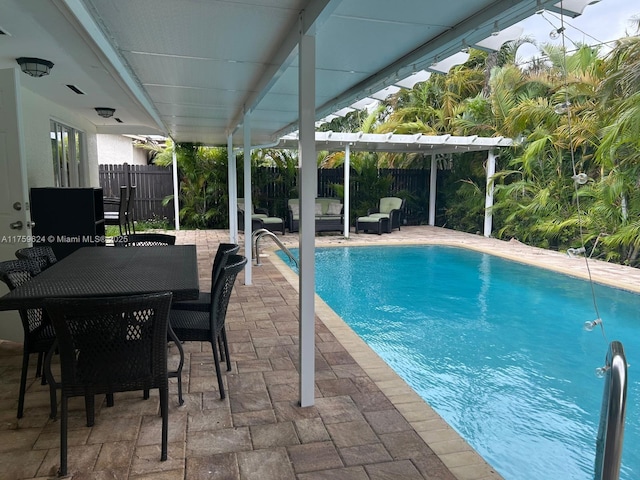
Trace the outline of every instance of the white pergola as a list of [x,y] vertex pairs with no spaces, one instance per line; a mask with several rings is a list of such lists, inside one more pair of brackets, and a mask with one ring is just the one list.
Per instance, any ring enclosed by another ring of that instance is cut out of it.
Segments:
[[[442,154],[462,153],[476,151],[487,151],[486,174],[487,185],[485,203],[484,236],[489,237],[492,232],[493,185],[490,180],[495,173],[496,152],[501,148],[513,146],[513,139],[501,137],[460,136],[444,135],[424,135],[419,133],[414,135],[394,134],[346,133],[330,132],[315,132],[315,140],[316,150],[339,151],[345,151],[345,197],[344,202],[345,218],[349,218],[349,179],[350,151],[408,153],[421,153],[431,156],[431,171],[429,189],[429,225],[435,226],[436,188],[437,168],[435,155]],[[274,148],[297,149],[298,141],[298,133],[283,136]],[[344,236],[349,237],[349,223],[345,222]]]

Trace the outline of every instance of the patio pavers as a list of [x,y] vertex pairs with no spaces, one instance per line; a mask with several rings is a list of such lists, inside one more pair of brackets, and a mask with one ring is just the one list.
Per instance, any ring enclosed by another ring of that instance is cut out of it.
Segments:
[[[242,285],[242,278],[236,283],[227,316],[232,371],[222,373],[229,397],[220,401],[210,344],[185,343],[186,361],[183,378],[186,405],[177,406],[177,385],[172,378],[170,395],[169,460],[160,462],[158,393],[143,401],[141,392],[116,395],[115,407],[109,408],[97,398],[95,426],[85,427],[83,399],[70,401],[69,452],[70,473],[74,479],[258,479],[262,480],[369,479],[394,479],[485,480],[502,478],[481,458],[320,300],[317,308],[315,406],[303,408],[298,406],[298,326],[297,285],[272,255],[253,268],[253,286]],[[0,477],[6,480],[28,478],[54,478],[59,464],[59,423],[48,419],[48,389],[33,377],[29,378],[23,420],[15,419],[21,355],[20,346],[0,340]],[[342,245],[378,243],[436,243],[459,244],[553,267],[561,271],[579,271],[579,261],[562,254],[532,249],[516,242],[506,242],[429,227],[403,227],[402,231],[384,235],[354,235],[349,241],[340,236],[319,235],[317,244]],[[179,231],[177,244],[197,243],[202,290],[208,287],[211,265],[218,243],[229,241],[227,231]],[[640,273],[601,262],[591,266],[593,274],[612,281],[640,285]],[[280,236],[287,244],[297,246],[297,235]],[[171,346],[173,359],[177,349]]]

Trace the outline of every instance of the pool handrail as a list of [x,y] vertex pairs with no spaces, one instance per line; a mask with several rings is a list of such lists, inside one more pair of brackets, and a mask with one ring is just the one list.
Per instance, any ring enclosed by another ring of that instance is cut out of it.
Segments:
[[598,434],[596,443],[595,480],[618,480],[619,476],[623,446],[624,429],[627,394],[627,363],[622,343],[618,341],[611,341],[607,355],[605,369],[605,382]]
[[256,263],[257,267],[261,265],[260,258],[259,242],[262,237],[266,236],[272,239],[289,258],[293,262],[297,268],[299,268],[298,261],[293,255],[284,245],[278,238],[274,233],[266,229],[263,228],[255,230],[252,234],[252,243],[254,244],[254,248]]

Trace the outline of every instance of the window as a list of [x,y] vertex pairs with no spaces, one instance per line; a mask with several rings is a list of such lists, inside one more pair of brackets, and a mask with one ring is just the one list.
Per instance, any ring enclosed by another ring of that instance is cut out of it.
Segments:
[[79,187],[86,186],[85,183],[86,156],[85,151],[85,134],[71,127],[62,124],[51,119],[50,123],[54,179],[55,187]]

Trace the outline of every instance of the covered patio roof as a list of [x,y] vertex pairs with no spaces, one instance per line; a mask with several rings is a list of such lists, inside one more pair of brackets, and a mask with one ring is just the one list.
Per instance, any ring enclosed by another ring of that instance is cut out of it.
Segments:
[[[407,0],[392,2],[385,0],[183,0],[4,0],[0,11],[0,69],[17,68],[17,57],[37,57],[54,63],[50,75],[38,79],[21,75],[22,86],[57,104],[63,105],[95,124],[101,134],[169,135],[177,142],[197,142],[209,145],[224,145],[245,121],[245,114],[251,114],[250,145],[268,144],[299,128],[299,96],[300,36],[314,36],[316,88],[312,111],[316,121],[367,97],[378,98],[414,76],[424,78],[424,72],[440,72],[470,46],[496,50],[508,37],[509,27],[543,9],[560,9],[569,16],[579,15],[590,0],[468,0],[462,3],[431,0]],[[109,119],[98,116],[94,107],[113,107],[116,113]],[[240,134],[232,138],[235,145],[244,144]]]

